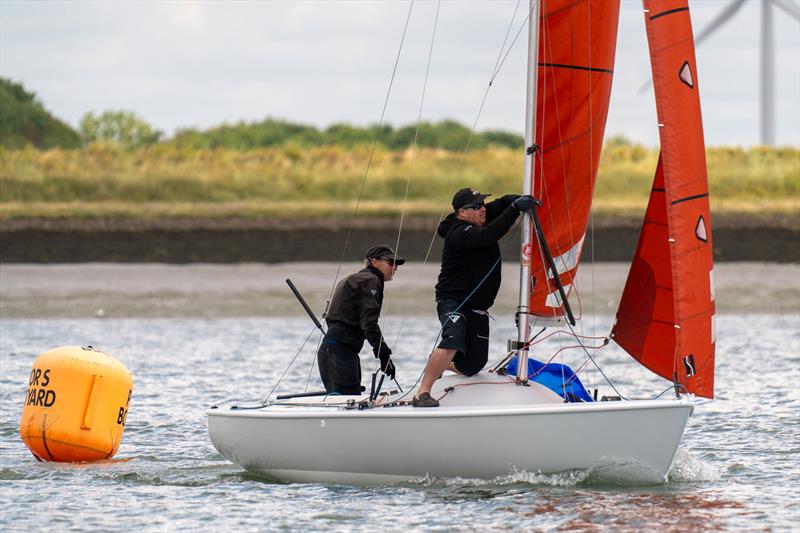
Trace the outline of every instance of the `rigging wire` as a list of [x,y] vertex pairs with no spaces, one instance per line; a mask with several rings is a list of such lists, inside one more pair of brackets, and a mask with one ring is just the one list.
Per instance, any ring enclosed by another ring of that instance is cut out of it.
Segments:
[[374,156],[375,151],[383,124],[388,104],[395,78],[399,61],[403,48],[414,3],[414,0],[411,0],[405,22],[399,47],[396,55],[393,69],[380,117],[379,121],[376,127],[375,135],[369,153],[367,165],[361,183],[357,199],[355,208],[352,214],[345,241],[340,259],[331,289],[330,298],[332,299],[341,270],[342,265],[351,237],[356,217],[357,216],[366,182]]
[[[411,0],[406,18],[399,48],[396,56],[392,74],[379,121],[370,151],[366,169],[362,179],[356,204],[348,230],[344,246],[331,289],[331,298],[332,298],[351,237],[355,219],[358,213],[368,175],[370,170],[378,140],[381,130],[396,74],[399,61],[403,48],[414,3],[415,0]],[[506,45],[521,1],[518,0],[495,64],[491,77],[485,91],[462,155],[458,170],[448,185],[451,193],[456,176],[461,175],[472,140],[487,100],[488,93],[500,71],[531,15],[532,8],[527,14],[507,49]],[[396,250],[399,250],[403,224],[411,177],[413,173],[413,162],[414,152],[418,143],[418,138],[429,72],[440,7],[440,2],[438,2],[426,69],[425,79],[421,99],[419,112],[412,150],[411,161],[406,186],[396,244]],[[622,396],[589,353],[585,345],[579,340],[583,336],[576,333],[570,324],[569,326],[572,334],[578,341],[580,346],[595,366],[618,395]],[[292,359],[289,365],[281,376],[264,402],[265,404],[294,362],[313,333],[313,329],[297,353]],[[501,260],[499,259],[468,296],[464,299],[456,310],[460,309],[464,304],[485,281]],[[423,264],[427,264],[436,236],[435,230],[424,259]],[[399,340],[405,319],[404,317],[397,335],[395,343]],[[314,367],[313,360],[306,383],[306,390]],[[542,166],[540,164],[541,184],[545,185]],[[423,375],[421,373],[412,387],[407,390],[412,391]],[[592,261],[594,261],[594,243],[592,239]],[[551,46],[549,32],[546,41]],[[440,328],[436,341],[437,342],[443,328]],[[514,239],[508,239],[504,248]],[[558,104],[556,100],[556,113],[558,117]],[[591,143],[591,117],[590,119],[590,145]],[[591,166],[591,153],[592,147],[590,147],[590,168]],[[591,97],[590,99],[590,118],[591,116]],[[514,234],[519,226],[518,220]],[[559,275],[557,270],[552,275]],[[443,210],[439,218],[445,214]],[[569,203],[569,197],[567,196],[566,202]],[[575,289],[574,280],[571,280]],[[591,75],[589,82],[591,88]],[[544,121],[542,121],[542,129],[544,126]],[[553,356],[565,349],[563,348]],[[593,235],[593,223],[592,225],[592,237]],[[564,165],[562,156],[562,166]],[[559,129],[560,133],[560,124],[558,124]],[[539,258],[543,261],[543,257]]]
[[[419,133],[421,125],[425,99],[436,34],[437,32],[441,0],[437,0],[432,33],[428,53],[427,61],[416,126],[413,140],[410,151],[409,169],[407,177],[399,224],[395,248],[396,254],[399,255],[401,238],[403,227],[410,185],[413,173],[414,159],[418,143]],[[396,347],[405,324],[406,316],[404,313],[393,346]]]
[[[593,213],[590,209],[591,262],[592,306],[592,334],[596,329],[596,298],[594,236],[594,220]],[[589,111],[588,140],[589,147],[588,176],[591,180],[594,154],[592,136],[594,123],[592,119],[592,75],[588,75],[589,97],[588,101]],[[565,195],[567,223],[570,233],[570,242],[574,241],[572,230],[569,189],[566,185],[566,174],[565,159],[563,149],[563,142],[559,146],[561,156],[562,176],[565,182]],[[558,139],[562,138],[559,104],[557,96],[554,100],[556,118],[556,126],[558,130]],[[589,58],[591,62],[591,6],[588,6],[587,15],[589,19],[587,25],[589,33],[588,50]],[[575,276],[570,275],[570,280],[580,304],[579,288]],[[547,32],[544,40],[552,56],[552,46],[551,33]],[[541,184],[543,188],[543,195],[547,195],[546,182],[543,176],[543,165],[540,165],[541,175]],[[565,259],[561,256],[560,261],[561,265],[567,266]],[[546,84],[548,76],[544,74],[544,83]],[[551,217],[550,224],[552,230],[554,222]],[[593,373],[593,383],[597,383]],[[553,90],[558,89],[554,83]],[[542,120],[542,129],[544,126],[544,120]],[[555,271],[554,276],[560,274]],[[592,361],[598,369],[597,363]],[[609,379],[604,375],[607,381]]]
[[[366,183],[373,160],[375,152],[384,121],[386,112],[394,83],[408,28],[415,0],[411,0],[406,17],[400,42],[393,66],[392,72],[378,123],[375,129],[375,133],[371,146],[366,167],[361,182],[354,210],[351,216],[345,240],[332,284],[328,301],[332,300],[341,271],[342,266],[350,241]],[[310,380],[311,370],[310,370],[308,379]],[[315,363],[312,362],[312,370]]]
[[[395,78],[399,61],[403,48],[414,3],[415,0],[411,0],[405,22],[401,39],[381,113],[371,147],[366,168],[361,183],[355,207],[351,218],[342,252],[333,281],[329,299],[332,298],[341,272],[341,268],[351,239],[354,222],[358,212],[378,141]],[[509,23],[504,40],[493,68],[492,73],[463,152],[457,175],[461,174],[477,125],[484,108],[489,91],[528,20],[532,12],[530,9],[507,49],[505,46],[508,40],[521,0],[517,0],[514,13]],[[312,335],[313,329],[299,349],[265,400],[262,405],[267,402]],[[435,28],[431,40],[431,45],[426,72],[426,85],[432,53],[432,48],[435,36]],[[424,260],[423,265],[428,261],[436,234],[435,229]],[[467,298],[481,285],[496,266],[495,264]],[[417,144],[419,124],[415,133],[415,146]],[[452,191],[455,175],[448,186]],[[438,22],[439,5],[437,3],[436,19]],[[422,378],[422,372],[415,383],[416,384]],[[423,103],[420,105],[420,118]],[[399,234],[397,246],[399,249]],[[425,91],[423,88],[423,101]],[[444,210],[439,217],[444,215]],[[511,240],[509,238],[506,247]],[[399,330],[396,342],[400,334]],[[407,199],[408,183],[406,193]]]
[[[484,283],[495,269],[501,264],[503,254],[516,235],[518,229],[522,218],[518,217],[513,229],[512,233],[501,250],[498,258],[483,277],[451,313],[452,314],[457,313],[464,305]],[[413,392],[420,381],[424,374],[424,366],[423,369],[419,374],[413,385],[409,387],[405,393],[397,399],[400,400],[407,396],[409,392]],[[444,323],[440,328],[438,332],[432,348],[431,353],[435,350],[444,327]]]
[[400,241],[402,233],[404,218],[413,171],[414,163],[414,158],[417,146],[427,88],[429,74],[438,22],[441,0],[437,1],[436,9],[428,54],[427,61],[416,126],[413,140],[410,151],[409,169],[406,181],[403,201],[401,203],[402,207],[395,248],[397,254],[399,254],[400,245]]
[[[605,373],[583,344],[584,343],[579,343],[583,350],[586,355],[606,381],[617,394],[619,396],[624,399],[627,398],[619,392],[612,381],[610,379]],[[567,322],[567,324],[571,331],[575,334],[575,332],[572,325]]]
[[[518,0],[505,34],[503,42],[499,50],[490,78],[461,156],[458,169],[448,184],[448,194],[452,193],[456,175],[461,175],[469,148],[487,99],[488,93],[525,25],[530,15],[530,10],[507,49],[506,47],[521,1]],[[399,230],[395,249],[399,250],[405,210],[413,167],[413,158],[418,142],[418,138],[428,78],[438,21],[441,0],[437,4],[433,30],[431,38],[424,82],[419,111],[412,149],[412,157],[404,197]],[[427,264],[437,235],[437,229],[435,227],[422,264]],[[401,320],[401,324],[395,339],[395,347],[398,342],[405,324],[406,316],[404,315]],[[439,219],[444,218],[444,210],[439,214]]]
[[263,406],[266,405],[269,399],[272,395],[284,377],[304,348],[308,341],[317,329],[315,325],[309,333],[300,347],[292,358],[287,366],[281,375],[278,379],[268,395],[263,401],[261,405]]
[[[304,392],[307,392],[311,377],[317,361],[317,357],[313,356],[307,377],[304,389]],[[319,339],[317,342],[316,347],[312,354],[316,355],[318,353],[323,339],[323,336],[320,331]]]
[[[521,0],[517,0],[514,12],[510,21],[494,67],[474,120],[459,162],[459,166],[448,184],[448,197],[453,194],[454,185],[456,177],[461,176],[466,160],[466,156],[469,151],[479,121],[485,106],[489,92],[492,87],[494,82],[523,29],[524,29],[531,14],[533,8],[529,9],[527,14],[516,33],[512,41],[506,51],[506,46]],[[427,264],[438,232],[434,229],[423,263]],[[446,210],[440,212],[439,219],[443,218]]]
[[[590,208],[590,220],[589,220],[591,244],[590,253],[592,296],[592,334],[596,334],[596,316],[597,312],[596,299],[595,266],[595,239],[594,210]],[[591,72],[588,77],[589,83],[589,96],[588,101],[590,122],[589,124],[590,140],[593,136],[593,128],[592,99],[592,77]],[[592,57],[591,50],[591,45],[592,41],[591,36],[591,2],[587,2],[587,11],[588,47],[590,62]],[[590,141],[589,150],[590,156],[589,160],[590,168],[593,164],[593,143]],[[596,389],[596,375],[593,371],[592,376],[593,383]]]

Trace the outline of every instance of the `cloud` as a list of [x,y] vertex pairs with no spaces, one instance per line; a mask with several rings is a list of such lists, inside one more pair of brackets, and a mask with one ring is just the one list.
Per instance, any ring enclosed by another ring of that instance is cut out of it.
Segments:
[[[75,125],[87,110],[131,109],[167,133],[186,126],[208,127],[226,121],[257,120],[269,115],[324,126],[333,122],[373,123],[378,119],[392,72],[409,4],[405,2],[248,1],[80,2],[2,0],[0,4],[0,75],[24,82],[57,115]],[[475,117],[516,5],[514,1],[491,2],[445,1],[441,6],[423,118],[453,118],[471,125]],[[748,1],[739,13],[698,50],[699,76],[708,144],[752,144],[758,141],[758,64],[757,3]],[[623,0],[608,134],[621,133],[635,140],[657,144],[653,95],[636,92],[650,74],[641,3]],[[418,1],[414,7],[386,116],[394,125],[414,122],[418,112],[436,4]],[[780,77],[777,83],[778,141],[797,144],[800,130],[800,27],[776,11],[776,40]],[[512,49],[490,93],[478,127],[523,130],[525,38]],[[692,2],[695,31],[713,17],[725,4],[716,2]],[[512,36],[523,21],[526,3],[522,2],[513,25]]]

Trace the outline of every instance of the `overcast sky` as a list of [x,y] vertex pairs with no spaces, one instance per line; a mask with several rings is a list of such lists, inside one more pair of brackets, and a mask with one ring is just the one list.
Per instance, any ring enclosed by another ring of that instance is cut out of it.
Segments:
[[[225,122],[260,120],[268,116],[323,126],[342,121],[363,125],[378,121],[409,5],[407,1],[204,2],[178,1],[72,1],[0,0],[0,75],[18,82],[37,94],[48,110],[75,127],[86,111],[131,110],[169,135],[180,127],[209,127]],[[441,8],[423,113],[425,120],[453,118],[468,125],[473,123],[517,1],[443,1]],[[698,69],[706,138],[709,145],[754,145],[759,140],[759,40],[760,0],[749,0],[728,24],[698,47]],[[612,101],[606,135],[620,134],[652,146],[658,143],[652,90],[639,95],[638,88],[648,80],[650,67],[639,0],[622,0]],[[416,1],[388,108],[386,120],[395,125],[410,124],[417,119],[436,4],[432,1]],[[800,146],[800,24],[775,8],[776,85],[776,137],[779,144]],[[477,129],[524,130],[524,38],[512,50],[490,92]],[[695,33],[728,4],[728,0],[698,0],[690,2]],[[521,24],[526,0],[518,11],[515,29]]]

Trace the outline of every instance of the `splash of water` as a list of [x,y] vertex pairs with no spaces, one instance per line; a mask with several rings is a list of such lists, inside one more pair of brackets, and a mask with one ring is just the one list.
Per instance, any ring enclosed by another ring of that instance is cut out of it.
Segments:
[[722,473],[717,467],[692,454],[687,449],[679,448],[676,453],[672,468],[668,474],[668,478],[669,482],[711,482],[720,480]]

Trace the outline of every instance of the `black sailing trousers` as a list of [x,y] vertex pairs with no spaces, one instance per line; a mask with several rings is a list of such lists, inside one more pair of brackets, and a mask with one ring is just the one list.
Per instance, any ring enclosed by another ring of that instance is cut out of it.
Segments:
[[362,394],[360,360],[358,355],[345,345],[325,337],[319,349],[317,357],[320,375],[327,392],[348,395],[358,395]]

